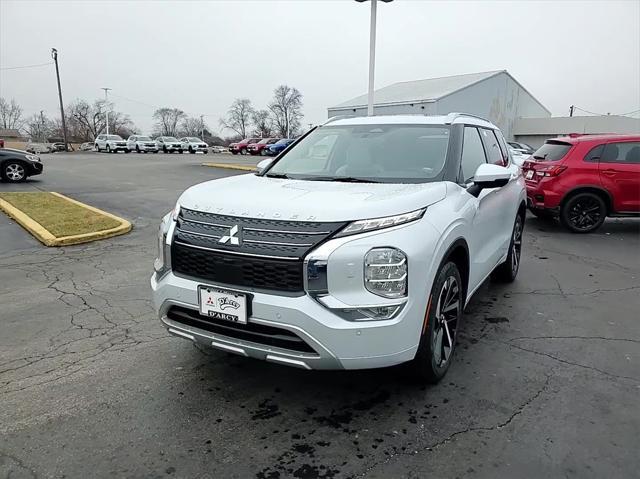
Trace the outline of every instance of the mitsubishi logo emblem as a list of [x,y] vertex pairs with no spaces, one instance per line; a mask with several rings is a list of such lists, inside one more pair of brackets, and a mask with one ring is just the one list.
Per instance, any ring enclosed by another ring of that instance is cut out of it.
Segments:
[[224,235],[217,243],[224,244],[228,243],[231,245],[239,246],[241,243],[241,230],[238,225],[234,225],[234,226],[230,228],[228,235]]

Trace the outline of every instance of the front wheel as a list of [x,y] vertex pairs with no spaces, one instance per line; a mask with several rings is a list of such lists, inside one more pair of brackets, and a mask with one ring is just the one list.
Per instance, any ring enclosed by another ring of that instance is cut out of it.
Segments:
[[194,154],[195,152],[192,147],[189,147],[188,150],[190,154]]
[[519,214],[518,214],[515,221],[510,242],[508,255],[504,263],[500,264],[492,273],[492,279],[498,282],[509,283],[514,281],[518,273],[520,264],[522,244],[523,222],[523,217]]
[[240,154],[242,155],[246,155],[247,154],[247,150],[248,149],[244,148],[240,150]]
[[605,220],[607,211],[606,204],[600,196],[594,193],[587,192],[583,193],[579,193],[567,200],[562,206],[560,212],[560,220],[563,225],[573,233],[588,233],[594,231],[600,227]]
[[435,384],[444,377],[451,363],[456,344],[458,327],[461,323],[464,299],[462,281],[457,265],[452,262],[446,262],[439,270],[434,281],[429,298],[421,338],[416,356],[409,365],[412,375],[420,380]]
[[7,181],[16,183],[25,181],[27,177],[26,171],[24,165],[19,162],[10,162],[5,164],[2,170],[2,178]]
[[109,153],[113,152],[112,151],[109,144],[108,146],[107,144],[106,148],[106,152]]

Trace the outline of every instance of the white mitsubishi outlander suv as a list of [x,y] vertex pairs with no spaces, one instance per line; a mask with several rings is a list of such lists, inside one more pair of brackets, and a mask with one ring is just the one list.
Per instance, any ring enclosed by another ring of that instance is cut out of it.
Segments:
[[308,369],[343,369],[376,368],[407,362],[421,380],[436,382],[444,376],[451,363],[465,305],[487,277],[502,281],[514,281],[519,269],[526,198],[524,182],[518,167],[512,164],[503,134],[489,121],[470,115],[453,113],[446,116],[380,116],[332,119],[306,134],[276,158],[261,161],[258,173],[212,180],[189,188],[180,196],[174,210],[163,218],[158,234],[159,250],[151,280],[153,298],[160,320],[170,333],[222,351]]

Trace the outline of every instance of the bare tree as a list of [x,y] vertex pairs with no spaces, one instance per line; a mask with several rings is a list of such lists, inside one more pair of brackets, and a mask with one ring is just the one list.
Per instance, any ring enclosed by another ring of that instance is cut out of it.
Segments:
[[[86,141],[91,141],[104,130],[106,129],[105,105],[105,101],[95,101],[93,105],[84,100],[78,99],[66,107],[65,117],[68,131],[69,137],[79,139]],[[113,123],[113,119],[118,114],[115,112],[110,112],[110,127]]]
[[33,141],[42,142],[46,142],[46,140],[55,130],[55,123],[42,113],[33,115],[28,119],[27,119],[23,128],[24,133]]
[[302,112],[302,94],[296,88],[285,85],[280,85],[274,91],[274,96],[272,102],[268,105],[276,132],[279,136],[286,137],[294,136],[299,128],[303,117]]
[[188,117],[183,120],[181,126],[180,135],[183,136],[197,137],[206,136],[202,133],[208,133],[209,130],[208,127],[202,119],[198,117]]
[[224,128],[232,130],[243,138],[246,138],[248,128],[249,129],[251,118],[253,111],[250,100],[245,98],[241,98],[234,101],[228,111],[226,118],[220,119],[220,125]]
[[153,115],[153,117],[156,121],[155,128],[155,133],[160,136],[179,136],[178,127],[181,121],[186,118],[186,114],[181,110],[177,108],[169,108],[165,107],[156,110]]
[[271,137],[273,134],[273,124],[270,115],[270,111],[262,109],[264,110],[255,110],[252,115],[252,119],[255,127],[255,135],[265,138]]
[[23,126],[22,109],[13,98],[10,103],[2,97],[0,97],[0,126],[5,129],[19,129]]

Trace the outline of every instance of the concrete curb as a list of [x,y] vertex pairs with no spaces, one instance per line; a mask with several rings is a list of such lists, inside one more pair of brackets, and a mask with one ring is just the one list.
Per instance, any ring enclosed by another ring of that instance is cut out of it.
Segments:
[[219,163],[207,162],[203,162],[202,165],[203,166],[221,168],[239,170],[256,172],[257,168],[256,167],[234,164]]
[[94,207],[85,204],[55,192],[50,193],[64,199],[77,205],[113,219],[119,222],[119,226],[105,230],[94,232],[60,237],[56,237],[26,214],[6,201],[0,198],[0,209],[12,218],[30,233],[46,246],[64,246],[85,243],[124,234],[128,232],[132,229],[132,224],[126,220]]

